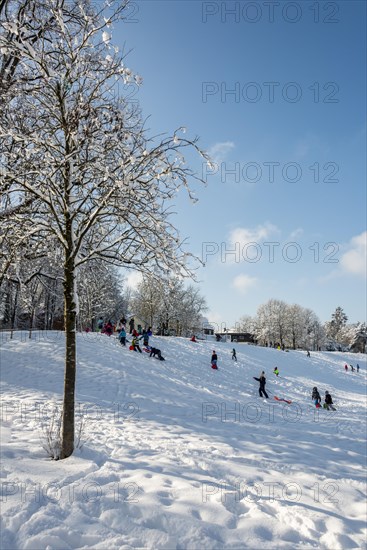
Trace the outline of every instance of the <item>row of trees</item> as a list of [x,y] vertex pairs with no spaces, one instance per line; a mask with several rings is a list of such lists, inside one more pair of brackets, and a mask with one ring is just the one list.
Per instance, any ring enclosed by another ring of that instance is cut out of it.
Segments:
[[280,345],[295,349],[299,347],[310,349],[318,349],[322,344],[325,334],[318,318],[312,310],[302,307],[296,304],[289,305],[285,302],[280,300],[272,299],[260,306],[255,317],[245,316],[240,319],[240,326],[241,330],[252,333],[261,345],[279,342]]
[[367,332],[365,323],[359,323],[352,325],[347,325],[348,318],[339,306],[332,315],[331,321],[323,324],[312,310],[296,304],[289,304],[280,300],[272,299],[260,306],[255,317],[245,316],[240,319],[240,330],[253,334],[260,344],[265,345],[276,342],[285,347],[295,349],[299,348],[316,350],[320,348],[335,350],[345,347],[351,347],[355,351],[364,352],[367,338]]
[[[164,277],[157,271],[154,276],[146,274],[134,292],[128,285],[117,268],[103,262],[91,262],[87,267],[83,266],[77,272],[77,288],[78,302],[77,329],[84,330],[88,327],[95,330],[98,317],[117,321],[122,315],[136,317],[146,325],[163,330],[173,330],[175,335],[186,335],[200,327],[202,315],[207,309],[206,300],[193,285],[185,285],[183,280],[176,277]],[[47,257],[38,261],[39,269],[35,275],[35,263],[31,261],[23,261],[16,273],[12,265],[0,285],[0,327],[4,329],[37,329],[52,330],[64,328],[63,306],[62,267],[52,269]]]
[[[62,267],[51,267],[48,256],[36,261],[24,259],[20,264],[10,266],[0,285],[0,328],[5,329],[21,329],[64,330]],[[97,318],[101,315],[116,320],[121,313],[128,311],[129,298],[131,293],[124,283],[124,279],[119,274],[117,268],[106,263],[93,261],[87,266],[83,266],[78,270],[76,286],[78,298],[77,328],[84,331],[87,327],[95,328]]]

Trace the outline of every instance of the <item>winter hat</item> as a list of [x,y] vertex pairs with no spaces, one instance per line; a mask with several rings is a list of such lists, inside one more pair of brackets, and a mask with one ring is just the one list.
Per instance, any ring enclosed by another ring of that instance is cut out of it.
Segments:
[[325,391],[326,396],[328,394],[330,393],[327,391]]

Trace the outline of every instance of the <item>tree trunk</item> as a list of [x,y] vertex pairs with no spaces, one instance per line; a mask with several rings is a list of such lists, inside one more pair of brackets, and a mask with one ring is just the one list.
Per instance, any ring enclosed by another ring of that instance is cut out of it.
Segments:
[[65,263],[64,302],[65,339],[66,341],[65,367],[63,412],[62,431],[61,459],[67,458],[73,453],[74,447],[74,434],[75,428],[74,424],[75,408],[75,392],[76,370],[76,307],[74,293],[75,274],[74,271],[74,260],[69,258]]
[[20,285],[16,285],[16,289],[15,294],[13,308],[11,316],[11,329],[13,329],[17,328],[16,325],[16,319],[18,302],[19,286]]
[[33,322],[34,322],[35,306],[32,304],[31,314],[30,319],[29,331],[29,335],[28,336],[30,340],[32,336]]

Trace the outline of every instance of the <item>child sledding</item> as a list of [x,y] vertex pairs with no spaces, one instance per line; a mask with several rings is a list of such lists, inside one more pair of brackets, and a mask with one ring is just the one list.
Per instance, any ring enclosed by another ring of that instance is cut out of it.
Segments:
[[218,370],[217,361],[218,361],[218,357],[215,351],[214,349],[211,358],[211,368],[215,370]]

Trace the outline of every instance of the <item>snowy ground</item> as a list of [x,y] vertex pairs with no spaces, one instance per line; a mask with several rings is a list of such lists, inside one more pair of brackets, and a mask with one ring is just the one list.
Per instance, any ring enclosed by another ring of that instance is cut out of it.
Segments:
[[[77,383],[78,418],[84,417],[83,447],[65,461],[51,461],[41,445],[41,425],[47,425],[54,409],[60,405],[63,388],[63,333],[36,334],[29,341],[24,333],[11,340],[2,333],[1,369],[2,395],[1,546],[3,550],[110,549],[281,549],[320,548],[336,550],[366,548],[366,356],[340,353],[312,353],[309,359],[304,352],[286,352],[236,343],[238,362],[231,361],[232,344],[207,342],[193,343],[186,339],[153,337],[152,342],[166,358],[165,362],[121,348],[117,339],[98,334],[78,334],[78,360]],[[310,401],[311,390],[316,384],[322,396],[327,388],[332,395],[338,411],[315,410]],[[252,378],[265,369],[270,400],[258,397],[258,383]],[[209,365],[212,348],[217,350],[219,370],[214,372]],[[360,373],[344,372],[344,362],[361,365]],[[274,395],[293,400],[291,405],[273,400]],[[275,365],[281,371],[278,379],[272,372]]]

